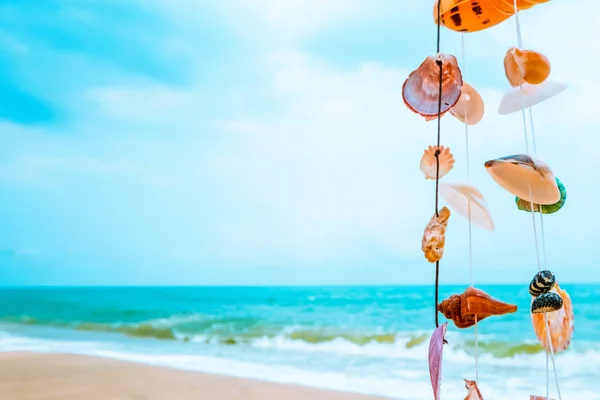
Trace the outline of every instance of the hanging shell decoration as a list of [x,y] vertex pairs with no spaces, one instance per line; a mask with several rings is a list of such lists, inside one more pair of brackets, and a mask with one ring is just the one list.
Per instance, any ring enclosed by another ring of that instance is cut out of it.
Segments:
[[[532,324],[535,333],[539,341],[546,350],[550,352],[550,344],[547,337],[546,326],[548,326],[553,350],[556,353],[566,350],[570,344],[574,329],[574,319],[573,306],[570,297],[566,291],[560,288],[559,283],[555,284],[549,293],[555,293],[562,299],[563,307],[556,311],[544,313],[531,313]],[[545,314],[548,319],[548,324],[545,323]],[[532,303],[538,298],[534,297]]]
[[[438,146],[430,146],[425,150],[421,159],[420,166],[421,171],[424,173],[426,179],[436,180],[436,174],[437,164],[435,154]],[[441,178],[447,174],[453,168],[455,161],[449,148],[440,145],[439,162],[439,178]]]
[[475,224],[488,231],[495,231],[495,226],[493,220],[487,208],[486,202],[483,196],[479,190],[472,185],[439,183],[439,193],[444,199],[450,208],[467,219],[470,219]]
[[442,97],[440,117],[444,114],[457,103],[461,95],[461,89],[463,85],[462,75],[455,56],[442,53],[436,55],[427,57],[419,67],[411,73],[404,83],[402,89],[403,100],[406,106],[412,111],[422,116],[427,120],[431,120],[438,117],[439,87],[440,68],[437,63],[442,62]]
[[[533,204],[533,212],[540,212],[543,214],[551,214],[556,212],[560,210],[564,205],[566,201],[567,195],[566,189],[560,180],[556,177],[556,183],[560,193],[560,200],[556,203],[548,205]],[[530,212],[532,211],[532,204],[516,196],[515,201],[519,210]]]
[[424,253],[425,257],[429,262],[433,263],[440,260],[443,256],[445,241],[445,234],[449,218],[451,214],[449,209],[446,207],[442,207],[439,211],[439,217],[434,213],[429,222],[426,226],[422,240],[422,250]]
[[484,103],[481,96],[472,86],[464,82],[461,91],[461,95],[457,103],[449,111],[456,119],[468,125],[475,125],[483,119],[484,111]]
[[435,400],[440,400],[441,380],[441,375],[442,359],[444,339],[448,324],[445,323],[438,326],[434,331],[431,337],[429,347],[428,359],[430,378]]
[[554,176],[549,166],[537,156],[525,154],[518,154],[503,157],[493,160],[486,161],[484,165],[487,171],[497,184],[498,184],[510,193],[526,201],[544,205],[551,205],[560,201],[561,195]]
[[530,400],[555,400],[548,397],[542,396],[530,395]]
[[507,52],[504,59],[505,74],[511,86],[516,87],[524,83],[536,85],[542,83],[549,77],[551,70],[550,62],[547,57],[540,53],[530,50],[521,50],[515,47],[511,47]]
[[[553,97],[565,90],[567,86],[565,83],[547,80],[542,83],[537,85],[533,85],[526,83],[519,87],[512,88],[504,93],[497,112],[501,115],[504,115],[516,112],[521,112],[523,106],[526,108],[536,105]],[[520,94],[522,89],[523,95]]]
[[457,328],[461,329],[470,327],[490,316],[513,313],[517,311],[517,306],[512,304],[502,302],[494,299],[488,294],[482,290],[473,287],[469,287],[461,294],[455,294],[444,300],[438,304],[437,309],[440,312],[448,319],[452,320]]
[[551,271],[547,270],[542,270],[535,275],[531,282],[529,286],[529,292],[532,296],[536,297],[549,292],[553,287],[555,283],[555,275]]
[[468,393],[464,400],[484,400],[482,395],[475,381],[464,379],[465,383],[465,386],[468,391]]
[[544,293],[533,299],[531,306],[531,314],[546,313],[556,311],[563,307],[563,301],[561,297],[557,294],[552,292],[547,292],[549,293]]

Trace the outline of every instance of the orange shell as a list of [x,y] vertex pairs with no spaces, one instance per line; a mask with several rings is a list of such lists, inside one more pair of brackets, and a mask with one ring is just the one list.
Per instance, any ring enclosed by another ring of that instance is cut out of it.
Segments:
[[547,57],[540,53],[530,50],[521,50],[512,46],[507,52],[504,59],[505,74],[511,86],[516,87],[526,82],[534,85],[542,83],[549,77],[551,70],[550,62]]
[[[547,313],[548,323],[552,345],[555,354],[567,349],[570,343],[574,330],[574,319],[573,306],[570,297],[566,291],[560,288],[557,282],[550,291],[559,294],[563,301],[563,307],[559,310]],[[531,314],[533,329],[539,341],[546,350],[550,352],[550,347],[545,327],[544,314]],[[532,295],[532,303],[534,298]]]
[[[438,146],[429,146],[424,152],[420,164],[420,169],[424,174],[426,179],[436,180],[436,172],[437,166],[435,154]],[[449,148],[440,145],[439,164],[439,179],[444,176],[453,168],[455,161]]]
[[482,290],[472,287],[468,287],[461,295],[453,295],[439,303],[437,307],[438,312],[440,312],[448,319],[452,320],[457,328],[467,328],[472,326],[484,319],[493,315],[501,315],[516,312],[518,306],[511,304],[502,302],[494,299],[488,294]]
[[484,400],[482,395],[477,385],[476,381],[473,381],[465,379],[464,378],[465,384],[466,389],[467,387],[468,393],[464,400]]

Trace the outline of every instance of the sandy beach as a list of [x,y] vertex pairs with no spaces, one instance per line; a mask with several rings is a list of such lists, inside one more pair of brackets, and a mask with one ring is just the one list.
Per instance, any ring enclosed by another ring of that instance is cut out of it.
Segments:
[[326,400],[355,400],[384,399],[378,397],[323,390],[300,386],[280,384],[166,368],[97,357],[66,354],[31,353],[15,353],[0,353],[0,399],[13,400],[43,400],[48,399],[59,400],[126,400],[130,399],[143,400],[165,399],[174,400],[200,399],[212,400],[247,399]]

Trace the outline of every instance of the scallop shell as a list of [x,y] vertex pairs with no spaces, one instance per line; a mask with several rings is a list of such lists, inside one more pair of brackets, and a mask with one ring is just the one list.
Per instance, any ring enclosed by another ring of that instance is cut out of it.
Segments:
[[531,314],[547,313],[559,310],[563,307],[563,303],[562,299],[558,294],[550,292],[541,294],[540,296],[534,298],[531,304]]
[[[560,194],[560,200],[556,203],[548,205],[533,204],[533,212],[540,212],[543,214],[550,214],[554,213],[558,211],[563,207],[566,202],[567,194],[566,189],[560,180],[556,177],[556,181]],[[524,211],[531,212],[532,208],[532,203],[516,197],[515,200],[518,209]]]
[[[420,169],[424,174],[426,179],[436,180],[436,172],[437,166],[435,154],[438,146],[429,146],[424,152],[420,164]],[[440,145],[439,164],[439,179],[444,176],[453,168],[455,161],[449,148]]]
[[534,85],[542,83],[549,77],[551,70],[550,62],[546,56],[538,52],[531,50],[521,50],[515,47],[511,47],[507,52],[504,59],[505,74],[511,86],[516,87],[526,82]]
[[475,125],[482,119],[484,112],[484,103],[481,96],[472,86],[467,83],[464,83],[461,90],[461,95],[456,105],[449,110],[452,115],[460,121],[469,125]]
[[[524,108],[530,107],[538,104],[553,97],[566,89],[567,85],[565,83],[547,80],[538,85],[533,85],[526,83],[519,87],[512,88],[505,92],[501,100],[498,110],[498,114],[504,115],[520,111]],[[521,96],[521,87],[523,91],[523,96]]]
[[487,161],[484,164],[487,171],[497,184],[514,195],[526,201],[544,205],[549,205],[554,204],[560,200],[561,195],[554,176],[548,165],[539,158],[535,156],[524,154],[518,154]]
[[471,185],[459,184],[451,184],[441,183],[439,186],[439,193],[444,199],[450,208],[454,210],[464,217],[468,219],[470,214],[471,221],[482,228],[492,232],[496,229],[492,218],[487,208],[486,202],[479,190]]
[[439,87],[440,68],[436,62],[442,62],[442,99],[440,116],[445,113],[458,102],[463,84],[462,75],[455,56],[443,53],[439,53],[434,56],[428,56],[418,68],[412,72],[403,84],[402,93],[405,105],[412,111],[424,117],[428,120],[438,117]]
[[529,286],[529,292],[532,296],[536,297],[548,292],[551,290],[555,283],[555,275],[551,271],[547,270],[542,270],[535,275],[531,282]]
[[[546,350],[550,352],[550,347],[546,330],[546,326],[549,328],[552,347],[556,354],[567,349],[570,344],[574,329],[574,321],[573,306],[570,297],[566,291],[560,288],[557,282],[550,291],[559,295],[563,301],[563,307],[559,310],[543,314],[535,313],[531,313],[532,324],[535,333],[539,341]],[[545,323],[545,314],[548,319],[548,324]]]

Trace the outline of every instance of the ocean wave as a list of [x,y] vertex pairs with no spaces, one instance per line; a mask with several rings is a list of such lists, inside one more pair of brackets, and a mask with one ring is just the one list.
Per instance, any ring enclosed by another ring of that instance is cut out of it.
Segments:
[[[190,314],[133,323],[106,323],[56,320],[48,321],[40,321],[27,316],[3,318],[7,322],[31,325],[43,325],[89,332],[113,333],[138,338],[233,346],[251,346],[257,348],[267,348],[298,351],[310,351],[382,357],[418,358],[426,355],[430,333],[425,331],[407,332],[368,332],[353,330],[299,326],[281,326],[274,324],[259,323],[246,318],[212,318],[198,314]],[[495,359],[512,358],[522,356],[533,356],[544,352],[543,347],[535,342],[513,342],[497,340],[492,336],[480,336],[477,346],[471,336],[467,336],[454,332],[449,332],[450,347],[466,359],[471,359],[475,352]],[[582,345],[581,350],[587,350]]]

